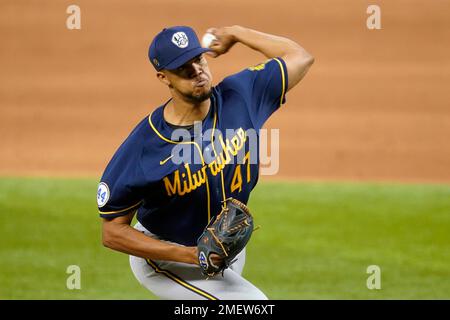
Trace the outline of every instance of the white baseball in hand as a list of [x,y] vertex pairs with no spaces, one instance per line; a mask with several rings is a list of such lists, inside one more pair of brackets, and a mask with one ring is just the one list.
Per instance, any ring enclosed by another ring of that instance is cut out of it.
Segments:
[[213,34],[209,33],[205,33],[202,39],[202,46],[205,48],[209,48],[213,40],[217,40],[217,39]]

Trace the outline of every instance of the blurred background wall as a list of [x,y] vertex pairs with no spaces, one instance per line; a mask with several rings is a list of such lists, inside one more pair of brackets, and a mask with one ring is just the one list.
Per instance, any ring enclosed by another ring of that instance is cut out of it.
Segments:
[[[288,37],[298,42],[315,56],[316,62],[304,80],[287,95],[287,104],[268,121],[266,128],[280,128],[280,170],[275,179],[336,180],[353,180],[450,182],[450,32],[450,1],[397,0],[393,1],[332,0],[228,1],[183,1],[167,0],[143,1],[97,1],[3,0],[0,5],[0,175],[70,176],[99,176],[115,150],[136,124],[169,97],[169,93],[156,79],[154,70],[147,59],[147,48],[153,36],[166,26],[190,25],[201,35],[208,27],[238,24],[266,32]],[[216,84],[228,75],[248,66],[266,60],[263,56],[239,44],[228,54],[209,61]],[[81,30],[66,29],[67,7],[76,3],[81,9]],[[381,30],[368,30],[366,9],[372,3],[381,7]]]

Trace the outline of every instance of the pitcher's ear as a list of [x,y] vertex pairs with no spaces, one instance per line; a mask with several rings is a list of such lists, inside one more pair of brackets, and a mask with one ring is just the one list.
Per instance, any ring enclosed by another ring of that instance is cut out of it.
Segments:
[[158,71],[156,74],[156,75],[158,79],[159,80],[166,85],[170,87],[171,87],[171,83],[164,72],[162,71]]

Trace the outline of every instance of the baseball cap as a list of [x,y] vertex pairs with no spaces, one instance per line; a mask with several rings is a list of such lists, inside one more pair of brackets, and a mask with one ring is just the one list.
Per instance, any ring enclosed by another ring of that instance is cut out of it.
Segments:
[[196,34],[192,28],[185,26],[174,26],[176,27],[165,28],[159,33],[155,37],[150,45],[148,55],[151,62],[157,71],[164,69],[172,70],[181,66],[195,57],[205,52],[211,51],[210,49],[201,47],[200,43]]

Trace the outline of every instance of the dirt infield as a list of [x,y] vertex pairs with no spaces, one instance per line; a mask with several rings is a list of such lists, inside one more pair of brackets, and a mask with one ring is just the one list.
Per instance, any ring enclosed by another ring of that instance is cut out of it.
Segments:
[[[193,27],[200,33],[212,26],[239,24],[263,31],[289,37],[299,42],[316,57],[316,63],[300,85],[287,94],[288,103],[265,125],[269,128],[280,128],[281,149],[279,178],[450,182],[450,18],[450,1],[428,1],[418,0],[376,1],[381,8],[382,30],[366,29],[367,7],[372,1],[283,0],[279,1],[177,1],[173,0],[143,1],[76,1],[81,9],[81,30],[68,30],[65,25],[67,7],[72,1],[45,1],[3,0],[0,6],[0,35],[2,40],[0,55],[0,175],[17,175],[98,176],[118,146],[138,121],[168,98],[168,93],[155,77],[154,72],[146,57],[147,47],[153,36],[165,26],[186,24]],[[209,62],[217,84],[224,76],[265,59],[261,55],[239,45],[225,56]]]

